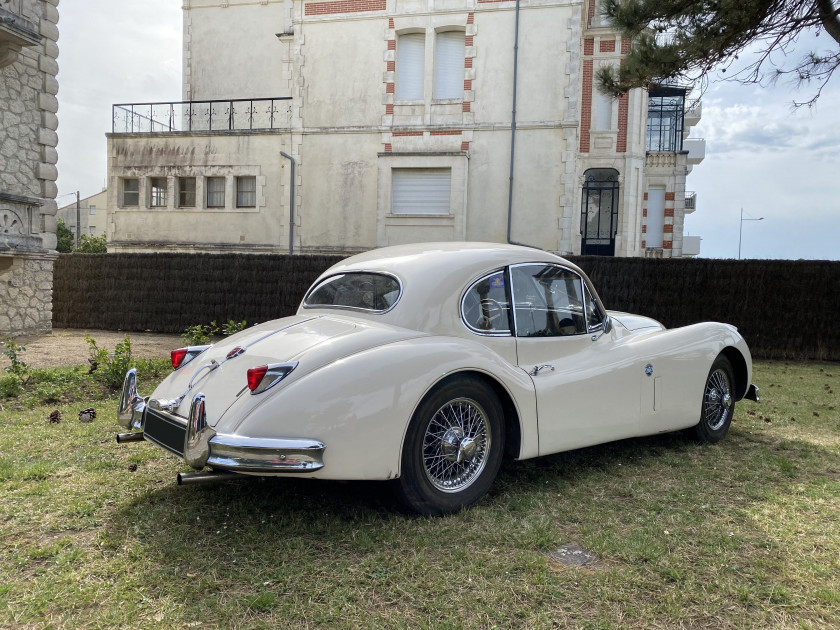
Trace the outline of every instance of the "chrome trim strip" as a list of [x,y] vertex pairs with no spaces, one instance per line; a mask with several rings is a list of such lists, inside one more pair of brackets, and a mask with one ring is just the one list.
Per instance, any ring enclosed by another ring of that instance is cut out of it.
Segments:
[[[467,322],[464,311],[464,304],[467,296],[474,286],[480,282],[490,277],[499,273],[504,274],[505,282],[510,287],[509,275],[504,267],[488,273],[469,283],[468,287],[463,292],[460,301],[460,307],[459,309],[462,322],[470,332],[481,336],[490,337],[512,337],[514,332],[509,329],[507,331],[501,330],[496,330],[492,331],[476,329]],[[512,295],[510,288],[506,289],[506,297]],[[508,303],[508,312],[512,311],[512,303]],[[510,325],[510,318],[508,318],[508,325]]]
[[137,387],[137,372],[136,368],[132,368],[127,371],[125,376],[120,398],[117,414],[118,423],[123,427],[127,429],[143,429],[143,420],[145,408],[148,401],[148,397],[143,397],[139,395]]
[[753,384],[750,384],[744,396],[745,399],[751,400],[755,402],[760,402],[760,399],[758,395],[759,388]]

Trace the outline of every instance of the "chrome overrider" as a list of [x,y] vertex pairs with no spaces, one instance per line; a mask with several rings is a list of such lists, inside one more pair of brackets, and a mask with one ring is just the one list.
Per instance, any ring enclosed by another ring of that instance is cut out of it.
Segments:
[[[119,423],[126,428],[143,429],[145,413],[148,409],[185,429],[183,460],[192,467],[199,470],[207,466],[226,471],[257,474],[313,472],[324,468],[323,455],[326,445],[318,440],[302,438],[256,438],[218,433],[207,424],[206,399],[204,393],[197,393],[192,399],[189,416],[185,419],[162,407],[157,400],[140,397],[137,393],[137,381],[136,370],[130,369],[125,378],[118,414]],[[142,432],[118,435],[118,442],[123,443],[143,440]],[[149,441],[155,441],[152,436],[148,436]]]

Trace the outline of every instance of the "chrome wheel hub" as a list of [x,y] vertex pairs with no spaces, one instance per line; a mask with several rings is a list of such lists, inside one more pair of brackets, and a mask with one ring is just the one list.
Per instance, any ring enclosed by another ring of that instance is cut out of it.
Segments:
[[489,421],[485,412],[475,401],[468,399],[456,399],[447,403],[436,412],[429,422],[423,440],[423,463],[426,476],[435,488],[444,492],[458,492],[468,487],[479,477],[486,464],[490,441]]

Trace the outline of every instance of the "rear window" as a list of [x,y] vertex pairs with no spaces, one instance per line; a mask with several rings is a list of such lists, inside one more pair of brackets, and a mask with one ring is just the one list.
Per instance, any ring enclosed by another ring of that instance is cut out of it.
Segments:
[[312,308],[323,307],[331,307],[357,309],[376,312],[384,312],[392,308],[400,298],[401,292],[401,285],[397,279],[389,275],[377,273],[355,272],[331,276],[323,280],[313,287],[304,299],[303,306]]

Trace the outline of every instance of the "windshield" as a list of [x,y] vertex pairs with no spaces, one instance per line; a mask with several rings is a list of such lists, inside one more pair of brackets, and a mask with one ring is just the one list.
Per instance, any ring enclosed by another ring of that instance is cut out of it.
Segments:
[[323,280],[313,287],[304,299],[303,305],[310,308],[331,307],[357,309],[376,312],[384,312],[392,308],[398,300],[401,294],[401,285],[397,279],[389,275],[375,273],[355,272],[331,276]]

